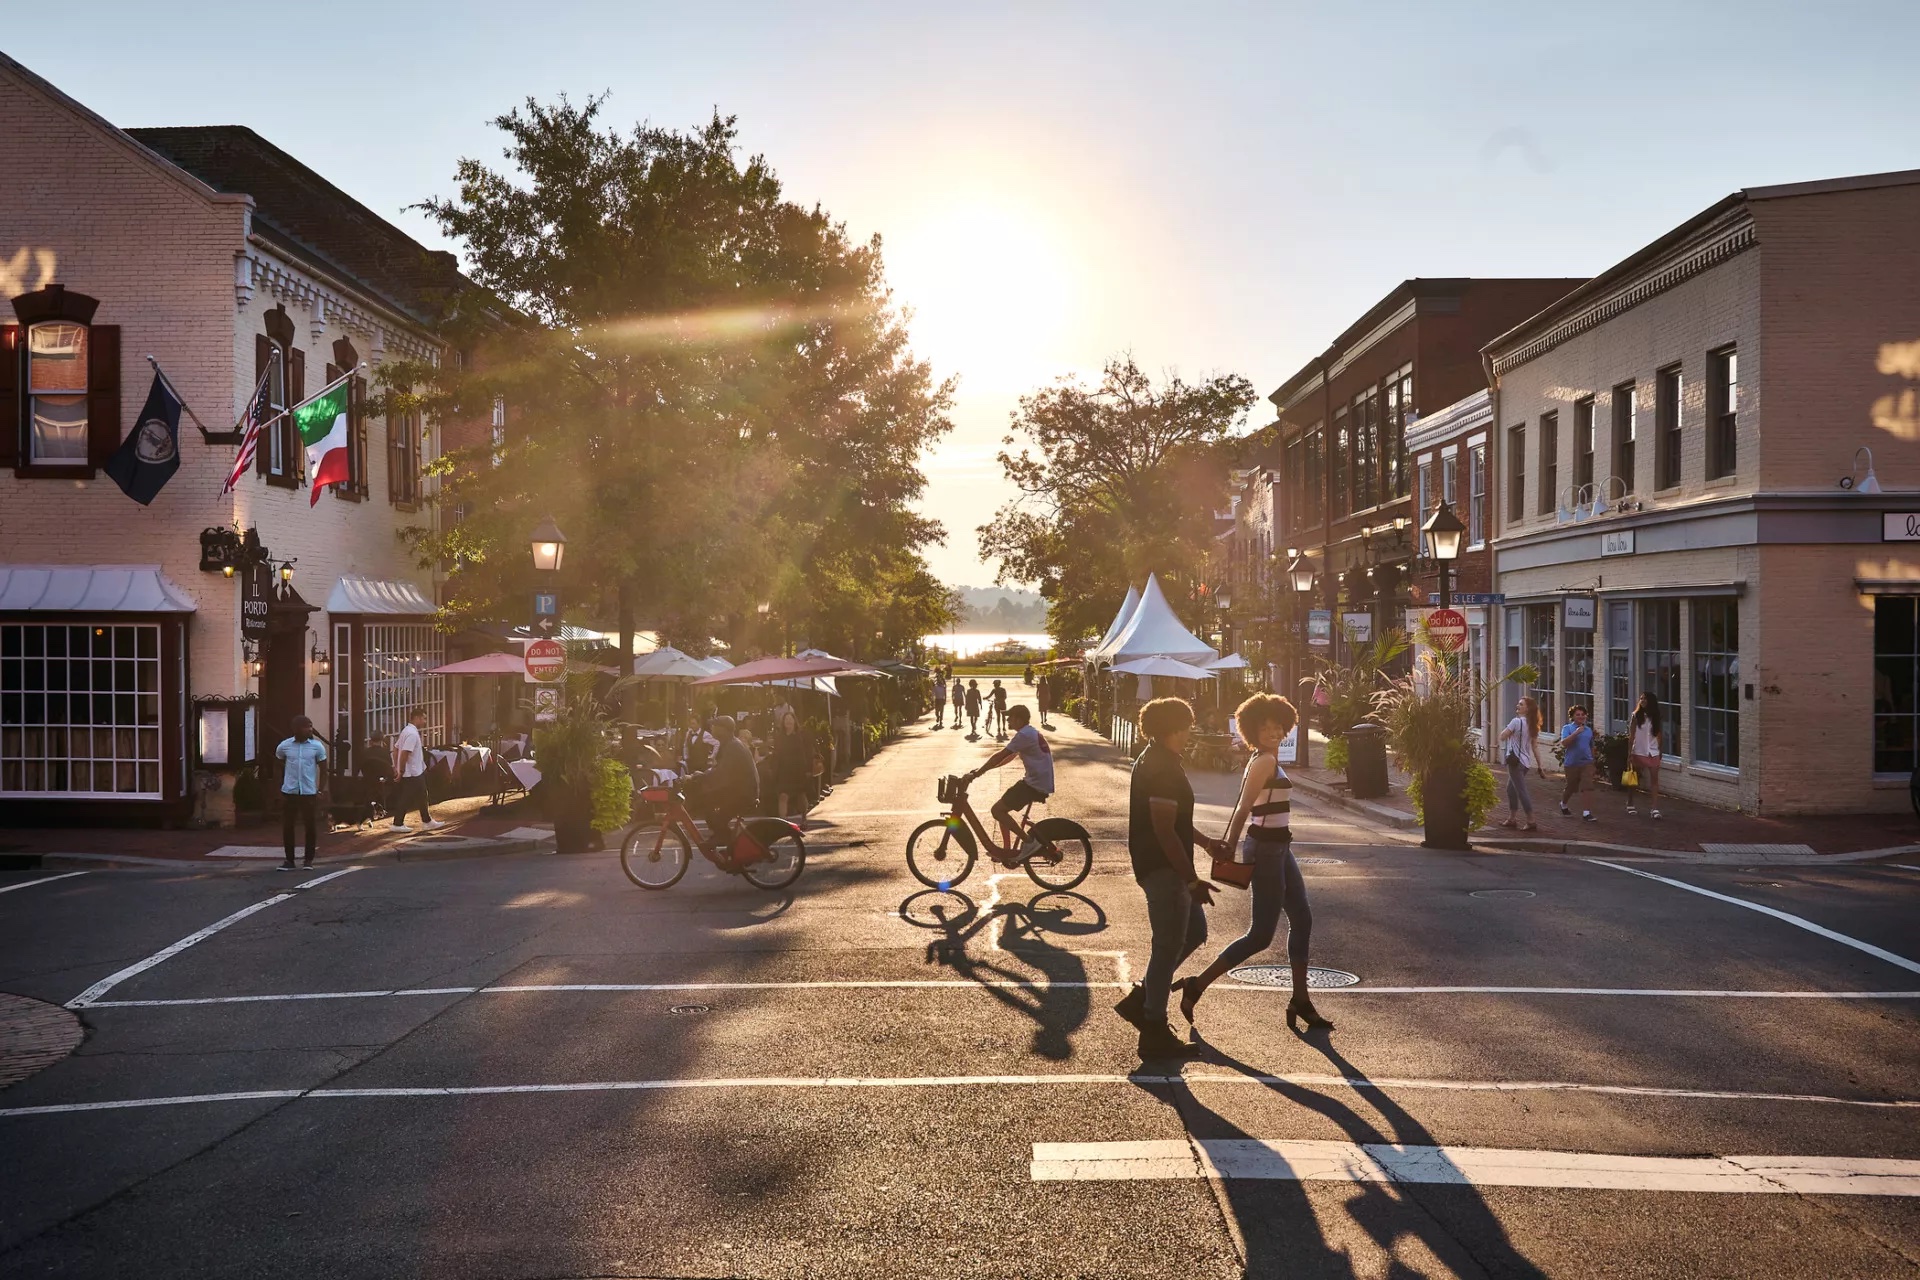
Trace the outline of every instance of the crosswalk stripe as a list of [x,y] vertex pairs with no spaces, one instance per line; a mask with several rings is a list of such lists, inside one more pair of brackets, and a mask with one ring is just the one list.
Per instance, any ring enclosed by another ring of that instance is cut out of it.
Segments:
[[1786,1156],[1653,1157],[1610,1154],[1447,1146],[1402,1146],[1317,1140],[1179,1139],[1149,1141],[1034,1144],[1030,1172],[1035,1181],[1144,1180],[1199,1178],[1458,1185],[1704,1193],[1920,1196],[1920,1160]]

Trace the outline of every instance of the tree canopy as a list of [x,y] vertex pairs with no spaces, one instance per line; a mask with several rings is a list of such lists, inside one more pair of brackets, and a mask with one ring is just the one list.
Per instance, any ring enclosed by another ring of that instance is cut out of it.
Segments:
[[526,536],[541,516],[552,515],[568,536],[564,591],[571,621],[594,617],[654,627],[698,653],[715,634],[754,648],[786,639],[867,654],[943,627],[951,604],[920,555],[942,530],[910,509],[925,484],[916,459],[948,429],[952,388],[915,357],[885,280],[879,237],[860,244],[822,210],[790,202],[764,158],[736,156],[734,119],[717,116],[691,132],[642,125],[624,133],[601,127],[602,97],[579,105],[564,99],[527,103],[493,122],[506,135],[504,170],[467,158],[456,167],[456,194],[419,205],[465,247],[471,276],[493,302],[473,298],[454,322],[461,360],[385,370],[391,404],[422,407],[446,420],[485,418],[504,403],[505,441],[451,452],[436,464],[449,517],[416,544],[422,558],[449,566],[449,622],[519,616],[531,576]]
[[1235,435],[1255,397],[1250,381],[1228,373],[1194,384],[1171,374],[1156,386],[1130,356],[1109,361],[1096,388],[1069,379],[1021,398],[998,460],[1021,494],[978,531],[982,556],[998,561],[1000,581],[1034,582],[1050,603],[1049,631],[1063,646],[1101,634],[1128,589],[1154,571],[1169,585],[1196,583],[1213,536],[1213,512],[1225,499],[1227,470],[1236,449]]

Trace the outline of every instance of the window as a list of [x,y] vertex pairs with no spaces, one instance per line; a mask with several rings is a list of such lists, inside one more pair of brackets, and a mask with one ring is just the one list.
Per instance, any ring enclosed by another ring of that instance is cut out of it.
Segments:
[[1555,616],[1558,606],[1553,604],[1526,605],[1527,662],[1535,669],[1536,683],[1528,690],[1539,706],[1543,730],[1551,735],[1561,722],[1556,718],[1554,679],[1557,665],[1555,658]]
[[1307,488],[1304,460],[1306,450],[1304,437],[1298,437],[1286,444],[1284,456],[1284,471],[1286,483],[1287,509],[1286,527],[1291,531],[1297,532],[1303,528],[1305,517],[1305,503]]
[[421,495],[420,478],[420,461],[421,417],[417,411],[389,412],[387,419],[389,499],[394,505],[410,506],[418,503]]
[[1483,443],[1469,449],[1468,480],[1470,497],[1468,519],[1468,543],[1471,548],[1485,545],[1487,535],[1487,499],[1488,477],[1486,473],[1487,446]]
[[290,450],[290,435],[283,428],[286,420],[277,416],[292,407],[288,392],[288,361],[285,349],[278,344],[269,342],[266,370],[268,407],[276,417],[272,425],[266,429],[266,439],[260,443],[264,444],[265,470],[269,476],[284,477],[289,474]]
[[1668,489],[1679,485],[1681,477],[1681,438],[1683,381],[1681,369],[1677,365],[1658,371],[1656,386],[1656,489]]
[[1593,691],[1594,634],[1592,630],[1565,628],[1562,635],[1562,650],[1563,664],[1561,688],[1569,718],[1573,707],[1582,705],[1588,709],[1590,719],[1594,719]]
[[1623,600],[1607,603],[1607,630],[1609,655],[1608,678],[1608,697],[1609,727],[1615,732],[1626,730],[1629,724],[1633,700],[1631,688],[1631,604]]
[[1738,601],[1729,599],[1693,602],[1693,758],[1701,763],[1739,768],[1739,712]]
[[1635,382],[1627,382],[1614,387],[1612,393],[1613,455],[1613,473],[1622,481],[1624,493],[1632,493],[1635,488],[1636,389]]
[[1351,432],[1347,410],[1343,407],[1335,412],[1333,424],[1333,455],[1328,459],[1332,481],[1332,514],[1335,519],[1351,514],[1352,509],[1348,487],[1349,473],[1353,457]]
[[35,464],[85,466],[88,461],[88,326],[67,321],[50,321],[31,325],[28,330],[28,383],[30,423],[28,460]]
[[1665,755],[1676,756],[1680,754],[1681,673],[1680,602],[1675,600],[1654,600],[1641,604],[1641,655],[1643,666],[1642,691],[1650,694],[1660,707],[1663,736],[1662,750]]
[[1706,451],[1706,478],[1710,480],[1732,476],[1736,470],[1737,454],[1738,354],[1733,347],[1710,353],[1708,362],[1709,394]]
[[1526,471],[1525,426],[1514,426],[1509,429],[1508,437],[1509,476],[1508,520],[1518,522],[1524,518],[1524,484]]
[[1873,767],[1875,772],[1907,774],[1920,767],[1920,627],[1920,597],[1882,595],[1874,598],[1875,659],[1873,703]]
[[423,731],[426,742],[442,742],[446,733],[444,677],[427,674],[445,660],[442,635],[430,624],[390,624],[365,627],[364,699],[366,740],[397,735],[413,706],[427,709],[429,726]]
[[1457,511],[1459,502],[1458,469],[1459,459],[1457,451],[1442,456],[1440,498]]
[[1555,512],[1558,497],[1558,473],[1557,469],[1558,425],[1557,412],[1550,412],[1540,417],[1540,453],[1541,479],[1538,497],[1538,512],[1543,515]]
[[1326,508],[1325,486],[1326,478],[1325,455],[1325,434],[1321,423],[1316,423],[1307,433],[1308,494],[1307,499],[1308,518],[1311,525],[1319,525],[1323,520]]
[[1593,495],[1587,491],[1594,481],[1595,463],[1595,403],[1593,397],[1589,396],[1576,401],[1574,408],[1574,469],[1573,483],[1576,489],[1576,507],[1581,500],[1591,501]]
[[1430,513],[1429,507],[1433,492],[1431,458],[1424,458],[1418,464],[1416,485],[1414,522],[1416,531],[1423,528]]
[[1383,500],[1407,496],[1409,489],[1409,462],[1406,447],[1406,430],[1408,419],[1413,416],[1412,397],[1412,367],[1408,364],[1390,378],[1385,385],[1385,424],[1383,447],[1387,478]]
[[265,376],[269,406],[277,416],[263,431],[256,453],[256,469],[273,487],[298,488],[303,472],[303,448],[291,413],[282,413],[305,400],[305,353],[291,346],[296,326],[282,307],[277,306],[263,318],[264,333],[255,334],[255,379]]
[[160,638],[158,625],[82,625],[34,623],[0,626],[0,795],[131,797],[161,798],[161,741]]
[[504,461],[506,448],[506,402],[504,396],[496,396],[493,401],[490,438],[491,442],[491,464],[497,468]]
[[1366,510],[1378,503],[1379,447],[1379,387],[1373,387],[1357,396],[1353,404],[1353,419],[1357,448],[1354,466],[1353,500],[1355,510]]

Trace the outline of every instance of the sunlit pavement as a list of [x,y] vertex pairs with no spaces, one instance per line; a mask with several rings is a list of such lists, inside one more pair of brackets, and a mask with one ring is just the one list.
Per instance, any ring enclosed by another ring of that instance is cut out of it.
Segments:
[[[821,853],[790,893],[767,894],[700,863],[670,892],[632,888],[611,854],[372,866],[288,876],[263,868],[0,875],[0,990],[78,1009],[90,1034],[73,1055],[0,1092],[0,1275],[177,1276],[1890,1276],[1920,1273],[1920,973],[1913,964],[1920,870],[1890,865],[1742,869],[1548,856],[1436,854],[1308,802],[1298,820],[1315,917],[1314,962],[1360,979],[1316,998],[1338,1030],[1302,1039],[1282,1025],[1285,991],[1222,983],[1199,1008],[1207,1056],[1182,1068],[1137,1063],[1131,1031],[1108,1010],[1148,954],[1144,910],[1124,855],[1125,762],[1064,719],[1054,733],[1063,787],[1053,810],[1085,821],[1097,839],[1094,876],[1058,895],[984,863],[953,893],[926,891],[903,866],[905,833],[934,811],[934,779],[977,763],[994,744],[919,727],[841,786],[817,815]],[[1205,956],[1245,925],[1246,896],[1223,892]],[[1224,802],[1232,780],[1210,777],[1202,798]],[[1010,772],[975,789],[982,811]]]

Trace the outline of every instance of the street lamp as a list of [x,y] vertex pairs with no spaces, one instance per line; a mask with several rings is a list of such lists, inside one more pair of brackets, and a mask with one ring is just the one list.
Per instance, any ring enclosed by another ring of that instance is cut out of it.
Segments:
[[561,570],[564,555],[565,537],[549,515],[536,527],[531,536],[532,557],[536,570],[543,573],[557,573]]
[[1466,527],[1444,499],[1422,528],[1423,538],[1428,555],[1436,561],[1439,568],[1440,608],[1451,608],[1450,579],[1452,562],[1458,557]]

